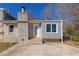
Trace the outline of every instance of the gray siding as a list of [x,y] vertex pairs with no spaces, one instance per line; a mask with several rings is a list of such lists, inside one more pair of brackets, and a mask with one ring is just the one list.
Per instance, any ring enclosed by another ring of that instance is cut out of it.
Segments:
[[[51,21],[47,22],[42,22],[41,26],[42,28],[42,39],[61,39],[61,22],[56,22],[58,21],[54,22],[56,21],[49,22]],[[58,33],[50,33],[46,32],[46,24],[58,24]]]

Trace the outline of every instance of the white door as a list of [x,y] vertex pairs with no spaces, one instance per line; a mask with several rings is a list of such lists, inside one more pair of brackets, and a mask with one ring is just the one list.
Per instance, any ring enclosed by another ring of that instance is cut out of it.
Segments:
[[39,37],[39,28],[40,30],[39,24],[34,24],[33,29],[33,36],[35,37]]

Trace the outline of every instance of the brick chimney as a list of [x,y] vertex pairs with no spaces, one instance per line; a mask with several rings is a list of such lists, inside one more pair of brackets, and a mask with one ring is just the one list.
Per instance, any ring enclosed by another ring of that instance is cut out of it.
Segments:
[[28,14],[29,13],[25,12],[25,7],[23,5],[21,8],[21,12],[18,13],[18,21],[27,21],[28,19]]

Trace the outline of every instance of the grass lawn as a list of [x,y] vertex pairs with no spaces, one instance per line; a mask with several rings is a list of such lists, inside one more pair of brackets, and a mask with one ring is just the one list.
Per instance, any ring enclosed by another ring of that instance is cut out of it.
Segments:
[[78,42],[79,42],[79,35],[77,36],[72,36],[72,40]]
[[12,46],[16,44],[16,42],[12,42],[4,41],[0,41],[0,53],[4,51]]

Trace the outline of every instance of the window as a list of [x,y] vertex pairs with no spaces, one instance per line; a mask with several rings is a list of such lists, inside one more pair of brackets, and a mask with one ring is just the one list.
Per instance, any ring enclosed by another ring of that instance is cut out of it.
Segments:
[[46,32],[57,32],[57,24],[46,24]]
[[52,32],[56,32],[56,24],[52,24]]
[[14,28],[13,24],[12,26],[11,24],[9,27],[9,32],[13,32]]
[[46,29],[47,32],[51,32],[51,24],[47,24],[46,27],[47,31]]

